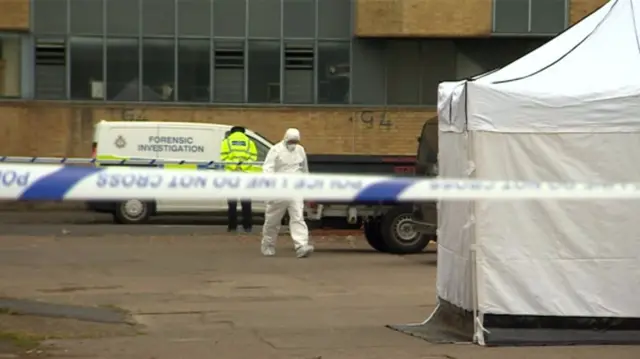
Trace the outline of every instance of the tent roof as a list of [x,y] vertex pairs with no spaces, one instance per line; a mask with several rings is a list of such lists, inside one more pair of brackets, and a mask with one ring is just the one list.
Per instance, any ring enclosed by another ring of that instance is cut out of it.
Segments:
[[467,86],[469,129],[507,132],[540,131],[560,131],[579,132],[635,130],[640,129],[640,101],[635,98],[640,97],[640,0],[612,0],[589,16],[528,55],[497,71],[470,81]]

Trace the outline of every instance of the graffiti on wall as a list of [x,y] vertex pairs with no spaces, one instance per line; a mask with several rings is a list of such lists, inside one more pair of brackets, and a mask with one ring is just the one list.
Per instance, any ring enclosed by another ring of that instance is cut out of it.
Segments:
[[356,121],[362,124],[365,129],[391,129],[393,126],[393,122],[388,116],[386,112],[380,111],[362,111],[354,114],[350,119],[351,122]]
[[126,108],[121,110],[121,120],[124,121],[146,121],[148,120],[146,116],[145,111],[142,109],[128,109]]

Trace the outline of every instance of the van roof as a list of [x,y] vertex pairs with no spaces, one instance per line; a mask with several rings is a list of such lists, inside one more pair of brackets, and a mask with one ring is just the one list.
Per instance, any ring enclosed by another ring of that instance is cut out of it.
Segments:
[[103,120],[98,123],[100,125],[117,124],[118,126],[131,127],[150,127],[161,126],[170,127],[174,126],[187,127],[204,127],[229,129],[233,125],[204,123],[184,122],[148,121],[109,121]]

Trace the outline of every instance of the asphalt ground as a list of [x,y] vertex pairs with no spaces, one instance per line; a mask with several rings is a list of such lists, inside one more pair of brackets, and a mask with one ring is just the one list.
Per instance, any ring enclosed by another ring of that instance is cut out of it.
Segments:
[[[194,359],[289,359],[379,359],[439,358],[446,359],[494,359],[498,357],[526,359],[594,359],[598,358],[635,359],[640,358],[640,347],[576,347],[486,348],[470,345],[437,345],[390,330],[384,325],[421,322],[434,310],[436,295],[436,255],[434,247],[419,255],[397,256],[383,254],[372,251],[361,236],[324,232],[311,234],[317,250],[310,258],[296,259],[286,234],[280,237],[277,257],[266,258],[259,255],[259,234],[227,234],[222,225],[164,222],[141,226],[120,226],[111,224],[110,219],[82,213],[38,213],[0,213],[0,297],[57,304],[56,308],[110,308],[127,313],[140,329],[133,334],[125,330],[117,330],[117,324],[101,323],[99,328],[85,328],[79,322],[51,323],[19,316],[0,317],[0,331],[17,329],[42,333],[64,329],[69,335],[49,335],[41,350],[50,358],[167,359],[185,358]],[[96,331],[95,335],[72,335],[76,333]]]

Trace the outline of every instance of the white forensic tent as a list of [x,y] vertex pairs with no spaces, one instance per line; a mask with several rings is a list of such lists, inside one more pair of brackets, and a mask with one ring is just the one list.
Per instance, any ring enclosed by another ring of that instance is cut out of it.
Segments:
[[[612,0],[597,11],[541,47],[502,69],[468,81],[441,84],[439,90],[439,170],[442,177],[500,180],[640,182],[640,0]],[[491,334],[491,328],[482,328],[488,316],[640,318],[640,205],[638,201],[611,200],[589,201],[550,200],[538,201],[481,201],[446,201],[439,203],[438,266],[437,291],[440,300],[475,314],[475,339],[482,345]]]

